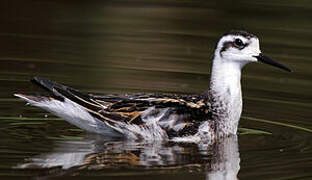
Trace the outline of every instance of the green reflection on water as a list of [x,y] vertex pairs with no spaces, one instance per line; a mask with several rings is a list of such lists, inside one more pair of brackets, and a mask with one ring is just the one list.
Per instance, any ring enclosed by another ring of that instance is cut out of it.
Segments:
[[[219,36],[231,29],[245,29],[260,36],[262,51],[278,61],[291,67],[296,72],[287,74],[261,64],[248,65],[243,72],[243,94],[245,98],[242,125],[241,157],[250,157],[242,160],[240,176],[244,179],[283,179],[296,178],[309,179],[311,166],[309,151],[302,151],[312,147],[308,142],[311,138],[312,121],[311,104],[312,75],[311,71],[312,5],[311,1],[254,1],[240,0],[231,2],[223,0],[219,1],[96,1],[89,2],[71,1],[65,2],[44,0],[44,1],[2,1],[0,37],[0,109],[1,141],[0,154],[2,159],[2,175],[33,175],[35,172],[18,172],[10,173],[10,168],[31,155],[52,150],[52,140],[81,140],[81,130],[74,129],[64,121],[54,117],[44,118],[44,111],[27,106],[15,99],[11,98],[13,93],[19,92],[32,93],[43,92],[28,82],[33,75],[40,75],[76,88],[96,93],[162,92],[185,93],[201,93],[208,88],[209,76],[213,49]],[[281,154],[279,150],[279,142],[287,153]],[[182,179],[179,175],[173,173],[172,178]],[[253,153],[247,148],[253,144]],[[132,174],[140,174],[145,172],[141,170]],[[113,175],[120,175],[123,171],[119,171]],[[192,179],[205,179],[201,176],[194,178]],[[148,178],[156,178],[155,173]],[[282,138],[272,139],[274,135]],[[264,123],[264,128],[259,128]],[[285,134],[291,134],[285,138]]]

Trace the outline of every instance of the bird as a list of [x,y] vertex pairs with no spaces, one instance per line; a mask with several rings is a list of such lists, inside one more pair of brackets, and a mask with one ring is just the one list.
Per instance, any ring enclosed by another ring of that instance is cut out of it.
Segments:
[[122,137],[135,140],[165,140],[181,142],[188,141],[198,142],[199,141],[213,141],[216,139],[237,134],[238,127],[243,105],[241,87],[241,71],[244,66],[251,62],[258,62],[271,65],[286,71],[293,72],[290,68],[273,60],[261,52],[259,42],[259,38],[255,35],[243,30],[232,30],[222,35],[217,43],[214,51],[209,88],[201,94],[197,94],[191,95],[158,93],[150,94],[139,93],[131,94],[119,94],[97,95],[80,91],[75,89],[38,76],[34,77],[31,81],[48,91],[50,95],[29,95],[17,93],[15,96],[21,98],[29,104],[44,109],[78,127],[86,131],[112,137]]

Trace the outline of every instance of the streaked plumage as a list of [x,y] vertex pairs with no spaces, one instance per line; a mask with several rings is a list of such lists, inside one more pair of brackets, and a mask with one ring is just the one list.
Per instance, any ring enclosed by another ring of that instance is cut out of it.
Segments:
[[40,107],[49,111],[54,114],[83,129],[92,132],[112,136],[123,136],[133,139],[169,139],[179,141],[196,141],[204,139],[208,140],[212,140],[216,137],[224,136],[232,134],[236,134],[238,124],[242,109],[242,98],[240,80],[241,70],[246,63],[259,61],[276,66],[285,70],[290,71],[287,67],[277,63],[262,54],[259,48],[259,41],[256,36],[244,31],[232,31],[222,36],[217,45],[214,56],[211,81],[209,91],[200,95],[153,94],[136,94],[114,95],[97,96],[85,93],[79,91],[40,77],[35,77],[33,81],[50,92],[51,96],[32,96],[20,94],[15,95],[25,100],[32,105]]
[[[211,108],[205,95],[188,95],[166,94],[133,94],[115,95],[97,96],[81,92],[72,88],[70,88],[40,77],[35,77],[32,81],[53,93],[51,96],[32,96],[17,94],[15,95],[29,101],[31,105],[42,107],[45,109],[51,107],[52,102],[60,102],[64,104],[67,102],[79,106],[94,118],[101,121],[97,123],[102,123],[111,128],[118,133],[124,134],[125,126],[129,125],[136,126],[140,128],[150,128],[150,124],[156,119],[158,124],[166,133],[168,138],[183,136],[189,136],[194,135],[198,132],[198,128],[202,122],[211,118]],[[139,133],[133,134],[139,138],[144,138],[144,134]],[[89,131],[99,133],[98,130],[93,130],[89,129]],[[45,108],[44,104],[50,104]],[[70,110],[69,105],[65,109]],[[64,118],[64,114],[59,116]],[[52,112],[52,113],[56,114],[59,112]],[[107,135],[106,131],[104,134]],[[51,111],[51,109],[46,110]]]

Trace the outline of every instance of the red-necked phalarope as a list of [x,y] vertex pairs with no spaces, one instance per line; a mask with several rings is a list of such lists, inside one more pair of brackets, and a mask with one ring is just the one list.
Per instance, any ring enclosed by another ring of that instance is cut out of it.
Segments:
[[241,70],[246,63],[253,62],[260,62],[272,65],[287,71],[292,72],[289,68],[272,60],[261,53],[258,38],[254,35],[244,31],[232,31],[223,35],[218,42],[214,54],[210,84],[210,88],[202,95],[149,94],[117,95],[113,95],[97,96],[81,92],[76,90],[40,77],[34,77],[32,81],[51,92],[51,96],[38,96],[19,94],[14,95],[26,101],[31,105],[40,107],[66,120],[70,123],[84,130],[109,136],[123,136],[133,139],[144,139],[148,140],[163,139],[179,141],[196,141],[204,139],[212,140],[216,138],[237,133],[237,129],[242,110],[241,75]]

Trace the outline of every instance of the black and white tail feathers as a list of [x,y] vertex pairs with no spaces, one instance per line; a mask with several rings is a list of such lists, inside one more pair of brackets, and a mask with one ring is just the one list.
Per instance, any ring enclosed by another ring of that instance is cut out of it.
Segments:
[[34,77],[31,81],[36,84],[40,86],[51,93],[46,96],[36,95],[14,94],[14,96],[18,97],[28,102],[30,105],[39,107],[51,112],[51,113],[64,119],[70,123],[80,128],[90,132],[112,136],[121,136],[121,134],[110,127],[110,125],[104,121],[101,121],[95,117],[90,112],[100,111],[102,109],[106,107],[94,101],[93,101],[91,96],[87,94],[74,89],[54,82],[44,78],[38,77]]

